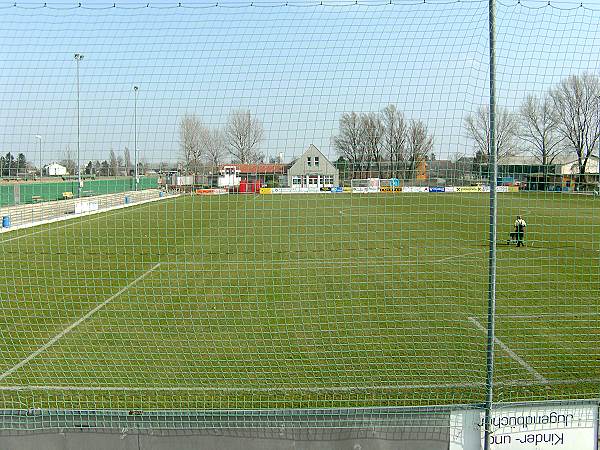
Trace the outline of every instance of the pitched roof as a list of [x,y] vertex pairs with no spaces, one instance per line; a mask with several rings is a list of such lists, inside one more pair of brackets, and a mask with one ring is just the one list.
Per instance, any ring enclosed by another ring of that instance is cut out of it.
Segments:
[[241,174],[285,174],[287,169],[287,165],[283,164],[226,164],[219,167],[222,169],[226,166],[230,167],[235,166],[239,170]]

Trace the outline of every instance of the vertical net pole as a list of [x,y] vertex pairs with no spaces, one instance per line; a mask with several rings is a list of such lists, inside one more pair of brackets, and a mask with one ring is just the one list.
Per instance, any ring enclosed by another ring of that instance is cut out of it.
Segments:
[[78,198],[81,198],[82,190],[82,186],[80,169],[81,165],[80,158],[80,92],[79,69],[79,62],[83,59],[83,55],[79,54],[75,54],[74,58],[76,62],[76,73],[77,95],[77,168],[78,194]]
[[[135,191],[138,191],[139,176],[138,171],[138,155],[137,132],[137,105],[138,87],[137,85],[133,87],[134,95],[134,176],[135,178],[134,183],[135,187]],[[128,173],[127,176],[131,176]]]
[[489,263],[488,296],[487,336],[486,387],[485,420],[484,449],[489,450],[490,446],[491,416],[493,397],[494,357],[495,323],[496,291],[496,246],[497,192],[496,188],[497,180],[497,154],[495,122],[496,105],[495,88],[495,0],[489,0],[489,81],[490,122],[489,163],[490,205],[489,226]]

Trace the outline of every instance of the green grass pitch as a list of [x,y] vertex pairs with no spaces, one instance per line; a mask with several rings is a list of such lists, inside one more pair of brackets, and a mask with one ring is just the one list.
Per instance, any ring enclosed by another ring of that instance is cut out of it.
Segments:
[[[488,248],[489,204],[486,194],[431,194],[210,196],[187,196],[0,235],[0,408],[139,409],[182,409],[434,405],[482,402],[484,398]],[[499,195],[496,379],[496,401],[503,401],[599,397],[600,385],[600,303],[600,201],[588,196],[519,193]],[[528,221],[527,248],[508,246],[505,242],[517,213]]]

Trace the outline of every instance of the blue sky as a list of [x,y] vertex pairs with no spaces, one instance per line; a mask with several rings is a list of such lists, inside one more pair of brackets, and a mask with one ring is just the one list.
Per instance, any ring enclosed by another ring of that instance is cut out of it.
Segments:
[[[487,99],[487,1],[384,4],[378,3],[321,5],[305,2],[286,6],[279,2],[250,7],[248,3],[208,3],[193,8],[177,7],[177,2],[151,2],[152,8],[130,8],[147,4],[138,2],[119,3],[116,9],[107,1],[82,1],[84,8],[72,7],[76,2],[44,2],[0,3],[0,56],[0,152],[23,152],[37,162],[36,133],[43,136],[44,162],[63,158],[68,145],[74,155],[76,147],[75,52],[86,55],[81,64],[81,160],[106,159],[111,148],[118,152],[133,147],[133,84],[139,85],[138,120],[140,153],[150,162],[173,161],[179,157],[178,122],[184,113],[194,113],[210,126],[223,126],[232,109],[250,109],[263,123],[266,135],[261,149],[270,156],[283,152],[288,161],[313,143],[331,157],[336,157],[330,143],[342,112],[378,111],[393,102],[410,118],[423,120],[434,135],[435,152],[440,159],[473,152],[462,128],[463,117]],[[582,8],[573,3],[498,4],[498,89],[500,105],[515,109],[528,92],[543,92],[569,74],[587,71],[599,73],[600,38],[598,34],[600,14],[594,3]]]

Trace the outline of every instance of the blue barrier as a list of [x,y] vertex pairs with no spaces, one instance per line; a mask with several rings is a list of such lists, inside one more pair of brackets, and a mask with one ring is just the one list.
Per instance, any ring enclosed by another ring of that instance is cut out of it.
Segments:
[[2,219],[2,227],[5,228],[9,228],[11,224],[10,217],[11,216],[3,216]]

